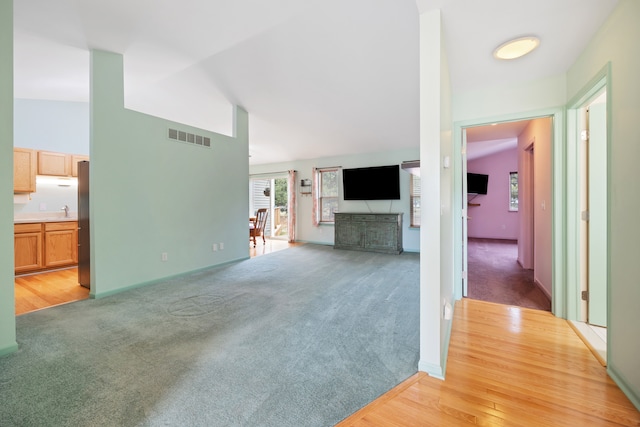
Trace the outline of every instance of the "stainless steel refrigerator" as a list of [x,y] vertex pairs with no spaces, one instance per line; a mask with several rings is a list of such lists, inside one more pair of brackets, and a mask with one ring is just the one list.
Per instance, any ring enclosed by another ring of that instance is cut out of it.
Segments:
[[89,211],[89,161],[80,161],[78,164],[78,280],[80,285],[90,289],[90,234]]

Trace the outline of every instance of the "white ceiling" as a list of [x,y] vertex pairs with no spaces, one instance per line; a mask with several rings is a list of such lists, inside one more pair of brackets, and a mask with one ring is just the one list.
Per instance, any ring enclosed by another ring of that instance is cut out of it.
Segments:
[[466,133],[467,148],[466,155],[467,160],[472,160],[499,152],[505,150],[517,147],[518,137],[530,122],[529,120],[495,123],[484,126],[473,127],[465,129]]
[[[124,54],[126,107],[225,134],[231,134],[231,104],[237,104],[249,111],[251,164],[258,164],[419,146],[418,12],[440,8],[454,94],[483,86],[536,79],[565,72],[615,6],[618,0],[537,0],[533,2],[506,0],[236,0],[22,0],[14,2],[15,50],[15,97],[20,98],[89,101],[89,49],[96,48]],[[505,63],[494,59],[491,51],[505,40],[530,33],[541,38],[541,46],[532,55]]]

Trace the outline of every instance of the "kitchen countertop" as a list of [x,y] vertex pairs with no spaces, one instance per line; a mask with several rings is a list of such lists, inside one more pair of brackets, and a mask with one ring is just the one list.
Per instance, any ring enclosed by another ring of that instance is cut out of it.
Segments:
[[64,217],[60,218],[54,217],[56,218],[50,218],[28,219],[14,219],[14,224],[29,223],[36,223],[57,222],[66,222],[77,221],[78,219],[74,217]]
[[30,213],[14,214],[14,224],[29,223],[63,222],[77,221],[78,220],[76,212],[70,212],[70,216],[66,217],[63,212],[58,213],[56,212],[43,212],[41,213]]

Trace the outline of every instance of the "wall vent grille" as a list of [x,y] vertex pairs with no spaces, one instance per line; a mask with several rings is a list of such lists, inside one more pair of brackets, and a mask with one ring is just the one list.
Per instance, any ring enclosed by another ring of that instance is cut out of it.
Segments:
[[211,139],[208,137],[170,128],[168,130],[168,138],[175,141],[182,142],[189,144],[197,145],[205,147],[210,148],[211,144]]

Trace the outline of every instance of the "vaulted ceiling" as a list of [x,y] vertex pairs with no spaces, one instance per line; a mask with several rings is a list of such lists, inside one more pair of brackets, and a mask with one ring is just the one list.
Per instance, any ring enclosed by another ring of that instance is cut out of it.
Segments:
[[[533,80],[565,72],[615,6],[618,0],[539,0],[532,2],[505,0],[241,0],[229,1],[211,0],[22,0],[14,2],[15,50],[15,98],[84,101],[89,100],[89,50],[95,48],[124,54],[126,104],[128,108],[230,135],[232,103],[246,108],[250,118],[250,163],[258,164],[419,146],[419,12],[440,8],[454,94],[492,85]],[[509,63],[492,58],[492,49],[508,39],[527,34],[539,36],[543,44],[531,55]]]

